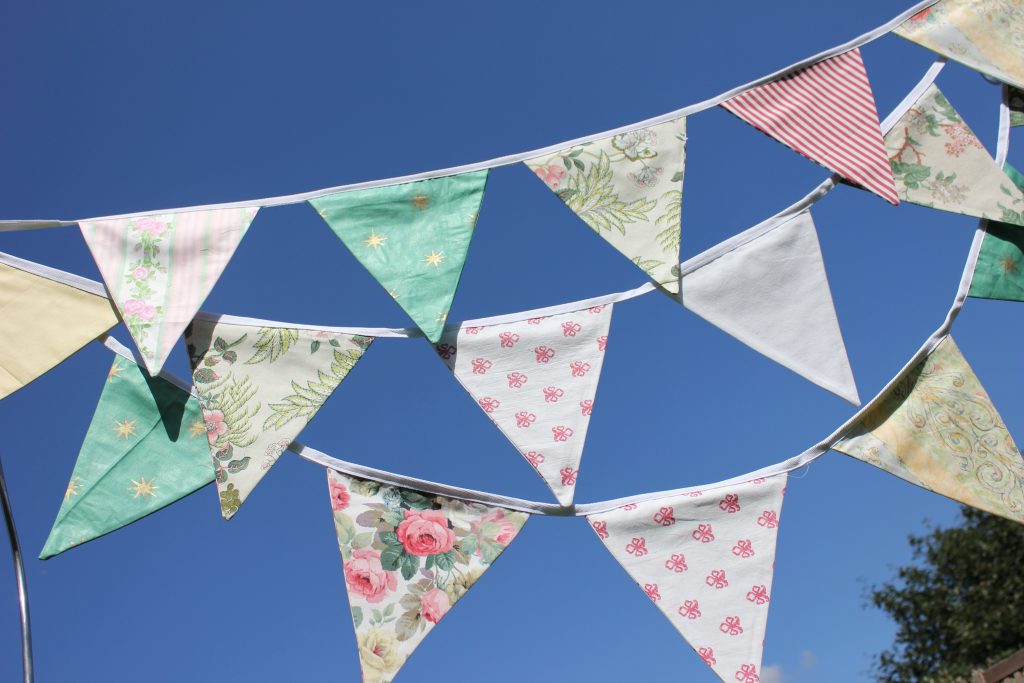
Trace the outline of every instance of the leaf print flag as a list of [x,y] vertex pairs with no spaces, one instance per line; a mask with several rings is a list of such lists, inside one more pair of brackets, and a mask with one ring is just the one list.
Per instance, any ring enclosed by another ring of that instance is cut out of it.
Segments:
[[[996,222],[988,222],[969,291],[970,297],[1020,301],[1024,301],[1024,230],[1014,225]],[[1018,189],[1024,190],[1024,177],[1007,163],[1003,168]]]
[[218,280],[258,211],[258,207],[172,213],[120,219],[80,222],[79,226],[108,289],[139,351],[146,368],[152,376],[158,374],[175,344]]
[[364,683],[390,683],[413,651],[518,535],[529,515],[502,508],[398,488],[356,478],[328,469],[328,484]]
[[907,481],[965,504],[1019,522],[1024,522],[1024,462],[1001,417],[952,338],[947,335],[925,359],[904,374],[878,403],[834,449],[880,468]]
[[432,343],[436,343],[440,336],[456,291],[476,224],[488,175],[486,170],[397,185],[337,193],[309,201],[350,251],[406,312]]
[[728,683],[757,683],[762,675],[761,664],[768,612],[771,597],[777,534],[786,481],[784,474],[717,489],[672,496],[627,505],[608,512],[586,517],[607,549],[717,676]]
[[259,327],[198,317],[185,333],[193,371],[193,383],[203,411],[209,456],[213,458],[222,516],[229,520],[269,469],[314,416],[359,360],[372,341],[372,337],[293,328]]
[[554,154],[528,160],[524,162],[552,191],[590,227],[665,289],[675,293],[679,291],[679,256],[681,208],[685,152],[685,117],[562,150]]
[[1024,226],[1024,194],[1010,181],[938,88],[932,84],[897,122],[884,138],[900,196],[905,201],[946,211]]
[[571,505],[590,418],[593,409],[611,322],[612,304],[577,311],[502,324],[479,326],[466,325],[446,333],[436,348],[440,356],[480,407],[542,477],[562,505]]
[[684,263],[682,302],[685,307],[752,348],[816,384],[856,405],[859,398],[832,300],[815,227],[809,211],[804,211],[768,231],[725,251],[714,259],[690,269]]
[[722,103],[722,107],[764,133],[818,164],[840,175],[845,179],[874,193],[893,204],[899,203],[883,144],[875,101],[859,49],[853,49],[744,92]]
[[110,369],[95,412],[64,495],[64,499],[39,559],[46,559],[128,525],[177,501],[213,481],[214,475],[205,438],[205,427],[198,403],[189,393],[159,377],[151,377],[131,361],[118,357]]

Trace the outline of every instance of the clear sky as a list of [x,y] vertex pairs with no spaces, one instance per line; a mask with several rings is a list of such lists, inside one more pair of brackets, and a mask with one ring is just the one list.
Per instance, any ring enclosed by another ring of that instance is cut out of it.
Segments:
[[[734,3],[562,1],[487,3],[187,2],[8,2],[0,26],[0,218],[73,218],[265,196],[438,168],[528,149],[637,121],[705,98],[855,36],[903,10],[905,1]],[[57,511],[112,354],[95,344],[1,404],[2,458],[27,560],[39,681],[357,681],[358,661],[322,468],[284,455],[231,522],[222,522],[212,486],[124,530],[45,562],[35,560]],[[854,408],[756,353],[659,294],[618,305],[577,491],[578,503],[715,481],[785,459],[829,434]],[[581,519],[538,518],[411,657],[398,681],[714,681],[713,675],[630,580]],[[873,654],[890,644],[894,628],[882,614],[865,607],[865,591],[910,557],[906,535],[955,520],[957,505],[834,452],[791,479],[782,519],[762,682],[867,681]],[[842,330],[862,398],[873,396],[941,322],[954,294],[977,221],[910,205],[894,208],[867,193],[842,186],[813,210]],[[300,438],[336,457],[424,478],[537,500],[552,500],[541,480],[463,391],[423,340],[379,340]],[[493,171],[451,320],[507,313],[633,288],[643,281],[638,271],[573,215],[521,165]],[[261,211],[204,308],[223,313],[327,325],[402,326],[408,319],[308,206],[298,205]],[[827,173],[717,108],[690,118],[683,212],[683,257],[688,257],[762,220],[804,195]],[[1012,431],[1024,429],[1020,305],[970,299],[953,333]],[[897,37],[885,37],[862,50],[883,117],[921,77],[934,55]],[[76,228],[0,235],[0,250],[97,279],[97,270]],[[950,64],[938,84],[991,150],[996,140],[998,89],[962,66]],[[0,557],[0,680],[19,676],[16,600],[11,566]],[[188,371],[183,344],[168,364],[180,376]]]

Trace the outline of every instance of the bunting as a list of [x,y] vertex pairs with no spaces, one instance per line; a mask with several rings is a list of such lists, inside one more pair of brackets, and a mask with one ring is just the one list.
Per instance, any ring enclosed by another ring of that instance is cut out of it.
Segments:
[[341,192],[309,201],[351,252],[406,312],[433,344],[439,340],[453,300],[477,221],[488,175],[487,170],[365,190]]
[[[1020,301],[1024,301],[1024,230],[1017,226],[1004,223],[988,222],[969,291],[970,297]],[[1024,177],[1007,163],[1003,169],[1018,188],[1024,191]]]
[[136,344],[146,368],[152,376],[160,372],[171,350],[218,280],[259,209],[255,207],[172,213],[121,219],[79,222],[80,229],[96,262],[111,297]]
[[728,683],[757,683],[762,675],[761,664],[772,585],[778,526],[787,478],[784,474],[702,492],[698,491],[630,504],[605,513],[591,515],[586,518],[608,550],[717,676]]
[[562,505],[571,505],[588,427],[594,404],[610,327],[612,304],[572,312],[486,326],[464,326],[445,334],[437,348],[438,353],[479,406],[536,470]]
[[744,92],[722,103],[722,107],[769,136],[847,180],[876,194],[892,204],[899,204],[892,172],[885,153],[875,101],[859,49],[853,49]]
[[1010,111],[1010,125],[1013,127],[1024,125],[1024,90],[1019,89],[1007,86],[1008,91],[1007,96],[1007,105]]
[[1021,214],[1024,209],[1024,195],[1008,179],[970,129],[936,86],[931,85],[897,122],[884,138],[901,199],[941,210],[1022,225]]
[[750,347],[818,385],[856,405],[860,401],[835,312],[814,224],[809,211],[805,210],[765,232],[758,226],[747,232],[757,236],[747,241],[744,233],[726,243],[705,261],[690,269],[684,263],[682,302],[685,307]]
[[214,463],[221,510],[225,520],[232,517],[253,489],[354,367],[372,341],[372,337],[302,329],[254,326],[197,318],[185,334],[193,370],[193,381],[202,409],[210,454]]
[[356,478],[328,469],[328,484],[364,683],[390,683],[406,660],[458,600],[462,598],[516,537],[529,516],[512,510],[390,486]]
[[877,405],[864,415],[851,433],[832,448],[876,466],[909,482],[979,509],[1024,523],[1024,462],[1002,419],[952,338],[946,336],[925,359],[903,374]]
[[685,117],[567,148],[553,154],[526,160],[525,164],[573,211],[591,228],[665,289],[674,293],[679,292],[679,257],[681,209],[685,155]]
[[150,377],[132,361],[117,357],[110,369],[95,412],[64,495],[64,499],[39,559],[48,559],[68,549],[112,532],[159,510],[210,483],[214,478],[205,437],[206,430],[197,401],[185,391],[163,379]]

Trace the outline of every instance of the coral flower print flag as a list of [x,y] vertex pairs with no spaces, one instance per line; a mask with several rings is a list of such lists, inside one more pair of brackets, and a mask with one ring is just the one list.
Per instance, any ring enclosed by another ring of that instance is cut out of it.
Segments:
[[356,478],[328,469],[328,484],[364,683],[390,683],[407,659],[427,635],[476,582],[519,533],[529,515],[511,510],[399,488]]
[[601,541],[648,597],[721,680],[731,683],[757,683],[762,675],[761,664],[768,612],[771,600],[777,533],[787,476],[783,474],[725,487],[691,492],[628,505],[586,517]]
[[341,192],[309,201],[357,259],[407,313],[431,342],[437,342],[447,319],[475,228],[488,175],[487,169],[468,173],[370,189]]
[[186,332],[186,341],[193,368],[193,383],[203,411],[209,456],[213,459],[222,515],[227,520],[234,515],[252,490],[337,388],[373,341],[371,337],[305,329],[252,326],[198,317]]
[[554,154],[528,160],[524,162],[552,191],[590,227],[642,270],[654,281],[673,293],[679,292],[679,274],[678,270],[685,145],[685,118],[674,120],[561,150]]
[[98,266],[104,281],[138,349],[148,371],[153,375],[159,373],[171,350],[218,280],[258,211],[258,207],[174,213],[119,219],[80,222],[80,229]]

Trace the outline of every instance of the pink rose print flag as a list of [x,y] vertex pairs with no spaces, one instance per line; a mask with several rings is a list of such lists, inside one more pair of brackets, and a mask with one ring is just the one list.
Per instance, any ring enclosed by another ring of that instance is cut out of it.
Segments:
[[154,376],[158,374],[174,346],[216,283],[258,211],[259,207],[237,208],[163,214],[119,219],[80,222],[80,229],[97,264],[110,295],[137,346],[147,371]]
[[731,683],[759,683],[761,675],[761,664],[768,611],[771,599],[777,531],[787,478],[785,474],[704,491],[697,491],[651,500],[586,517],[608,550],[721,680]]
[[477,326],[464,325],[457,330],[447,331],[435,349],[479,406],[538,472],[562,505],[571,505],[588,426],[593,408],[610,326],[612,304],[577,311],[500,324]]
[[506,509],[389,486],[327,469],[329,489],[364,683],[390,683],[413,651],[516,537],[529,515]]

